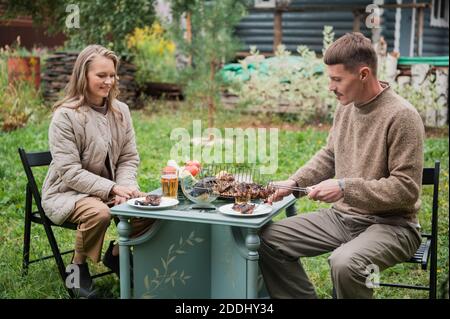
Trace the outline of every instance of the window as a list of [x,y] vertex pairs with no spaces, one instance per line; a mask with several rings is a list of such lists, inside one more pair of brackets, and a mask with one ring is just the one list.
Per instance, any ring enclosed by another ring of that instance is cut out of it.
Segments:
[[254,8],[275,8],[276,6],[276,1],[274,0],[255,0],[254,6],[256,7]]
[[430,15],[431,15],[430,20],[430,25],[436,27],[444,27],[448,28],[449,26],[449,1],[447,0],[432,0],[432,5]]

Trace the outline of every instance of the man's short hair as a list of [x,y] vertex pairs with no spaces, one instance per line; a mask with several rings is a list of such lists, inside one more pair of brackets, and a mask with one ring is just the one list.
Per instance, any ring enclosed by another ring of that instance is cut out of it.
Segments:
[[377,72],[377,56],[370,39],[366,38],[363,34],[357,32],[347,33],[338,39],[329,46],[324,55],[324,63],[327,65],[343,64],[346,69],[350,71],[354,71],[358,67],[365,65],[371,69],[375,76]]

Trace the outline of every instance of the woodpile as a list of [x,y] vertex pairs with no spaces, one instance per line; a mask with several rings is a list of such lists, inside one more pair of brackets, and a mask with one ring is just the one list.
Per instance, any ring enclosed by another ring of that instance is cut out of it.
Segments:
[[139,88],[135,80],[136,66],[129,62],[122,60],[121,59],[118,73],[119,77],[119,87],[120,93],[118,99],[123,102],[127,104],[130,108],[134,109],[139,108],[143,105],[137,103],[138,92]]
[[42,77],[43,87],[44,88],[43,95],[45,100],[54,103],[60,98],[63,93],[64,88],[69,81],[76,58],[77,58],[78,52],[56,52],[56,53],[48,57],[45,63],[46,68]]
[[[69,81],[75,61],[78,55],[78,52],[57,52],[47,58],[46,63],[46,67],[42,79],[44,90],[43,95],[46,100],[52,103],[56,102],[61,96],[66,85]],[[136,67],[132,64],[126,61],[121,60],[118,74],[119,76],[119,85],[120,93],[118,99],[127,104],[131,108],[136,108],[137,106],[138,87],[135,79]]]

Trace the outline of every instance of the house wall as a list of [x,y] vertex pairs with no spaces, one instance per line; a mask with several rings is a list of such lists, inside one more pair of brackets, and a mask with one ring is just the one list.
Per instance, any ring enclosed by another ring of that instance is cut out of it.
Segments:
[[436,56],[449,55],[449,28],[437,27],[433,27],[430,25],[431,9],[425,10],[424,23],[423,46],[423,56]]
[[[396,13],[396,9],[383,9],[382,16],[382,21],[380,26],[382,29],[382,34],[384,37],[388,45],[388,52],[390,52],[394,50],[395,46],[395,35]],[[387,4],[396,4],[396,0],[385,0],[384,3]]]
[[[353,28],[353,14],[349,11],[331,12],[322,11],[320,12],[295,12],[283,14],[283,36],[282,43],[286,45],[288,50],[295,52],[298,45],[306,45],[318,53],[322,51],[322,30],[325,25],[330,25],[334,27],[335,37],[338,38],[347,32],[351,32]],[[249,10],[249,15],[243,19],[236,29],[236,34],[243,43],[242,51],[248,51],[250,45],[256,45],[261,52],[273,52],[273,12],[260,12],[253,10]],[[423,56],[449,55],[448,28],[430,27],[430,9],[425,9],[423,43]],[[399,48],[402,56],[409,56],[411,28],[412,9],[402,8],[401,13]],[[383,9],[381,32],[387,42],[389,52],[394,50],[395,40],[396,9]],[[336,0],[295,0],[291,2],[292,7],[327,5],[333,5],[340,6],[344,5],[365,6],[373,2],[369,0],[340,1]],[[364,21],[361,21],[361,30],[366,36],[371,37],[371,30],[366,27]],[[384,4],[396,4],[397,0],[384,0]],[[402,4],[412,3],[412,0],[402,0]],[[423,0],[419,2],[431,2],[431,0]],[[417,49],[417,42],[414,47]]]
[[[347,32],[351,32],[353,28],[353,15],[351,11],[325,11],[313,12],[292,12],[283,14],[283,36],[282,43],[286,45],[288,50],[295,52],[298,45],[305,45],[321,54],[322,46],[322,33],[324,25],[329,25],[333,26],[336,39]],[[256,45],[261,52],[273,52],[273,13],[269,12],[258,12],[254,10],[249,10],[249,15],[243,19],[236,29],[236,34],[242,41],[244,45],[243,50],[248,51],[250,45]],[[372,1],[364,0],[347,1],[343,0],[339,1],[309,0],[294,0],[291,4],[292,7],[328,5],[336,4],[336,7],[344,5],[365,6],[373,2]],[[361,32],[370,37],[371,33],[370,29],[366,28],[362,20],[361,27]]]
[[[33,25],[31,17],[17,17],[19,18],[8,20],[0,20],[0,47],[13,44],[19,35],[20,37],[22,46],[28,49],[32,49],[34,46],[39,47],[37,46],[51,47],[50,48],[62,46],[65,40],[65,36],[61,33],[51,36],[47,34],[45,28],[41,27],[37,27]],[[0,9],[0,17],[3,13]]]
[[[430,25],[431,9],[427,8],[424,12],[423,46],[422,56],[436,56],[449,55],[449,41],[448,43],[449,32],[449,28],[435,27]],[[401,10],[401,25],[400,50],[401,56],[410,56],[410,45],[412,13],[412,9],[405,8]],[[414,55],[417,56],[417,37],[414,44]],[[413,3],[413,0],[402,0],[403,4]],[[424,1],[419,1],[422,3],[424,2],[431,3],[431,0]],[[388,0],[391,2],[395,3],[395,0]],[[416,29],[417,27],[417,19],[416,21]]]

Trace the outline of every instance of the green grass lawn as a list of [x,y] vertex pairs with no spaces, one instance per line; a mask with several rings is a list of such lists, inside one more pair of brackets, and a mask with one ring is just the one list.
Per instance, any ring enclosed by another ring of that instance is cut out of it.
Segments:
[[[49,118],[38,125],[34,125],[9,133],[0,133],[0,206],[0,271],[0,298],[68,298],[58,274],[54,260],[49,260],[31,265],[28,276],[21,277],[21,267],[23,231],[24,198],[26,179],[16,149],[21,146],[28,150],[48,150],[47,135]],[[192,119],[203,119],[202,125],[206,126],[206,117],[200,110],[174,106],[168,103],[152,103],[144,110],[133,112],[133,116],[141,162],[139,173],[139,183],[143,192],[159,187],[159,172],[169,158],[169,152],[174,142],[170,140],[170,133],[173,128],[184,127],[192,130]],[[285,179],[323,146],[326,140],[327,129],[304,128],[298,127],[292,119],[270,119],[264,116],[252,117],[238,113],[220,112],[216,118],[216,127],[249,127],[274,125],[280,127],[279,138],[278,170],[273,179]],[[449,272],[448,205],[448,135],[441,137],[426,138],[425,159],[426,166],[433,166],[434,160],[439,159],[442,167],[440,180],[438,282],[443,282]],[[327,255],[303,259],[303,263],[321,298],[331,298],[331,287]],[[426,283],[426,273],[416,265],[408,265],[402,264],[387,270],[381,274],[381,280],[387,282]],[[46,255],[51,252],[42,227],[32,226],[32,258]],[[375,293],[375,298],[427,298],[427,293],[419,291],[380,288]],[[114,276],[108,276],[95,281],[104,297],[119,297],[119,282]],[[430,227],[431,190],[423,190],[423,211],[420,215],[422,225],[426,230]],[[62,250],[72,249],[75,232],[56,229],[56,235]],[[297,207],[300,213],[312,211],[320,207],[328,207],[328,204],[320,204],[304,199],[297,201]],[[117,235],[115,227],[111,226],[108,231],[104,246]],[[47,170],[43,168],[35,172],[41,182]],[[105,270],[100,263],[90,268],[98,271]],[[276,218],[285,218],[284,213]],[[71,257],[66,256],[66,262]]]

